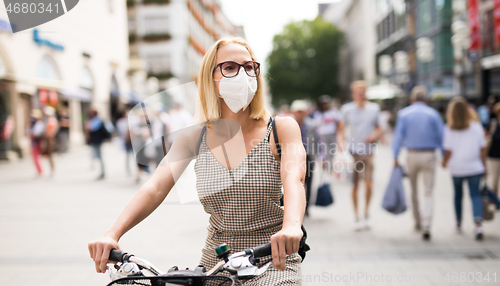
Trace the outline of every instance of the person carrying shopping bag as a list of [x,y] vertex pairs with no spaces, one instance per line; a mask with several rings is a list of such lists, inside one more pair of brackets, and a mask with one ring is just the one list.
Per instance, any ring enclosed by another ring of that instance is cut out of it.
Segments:
[[[429,240],[431,236],[430,232],[433,213],[433,190],[437,156],[436,149],[442,149],[442,140],[444,124],[438,112],[427,105],[427,89],[422,86],[418,86],[412,89],[411,98],[412,104],[398,112],[396,127],[395,126],[393,145],[392,145],[395,163],[395,167],[399,167],[398,156],[401,148],[405,145],[408,150],[407,159],[407,170],[411,185],[411,193],[412,207],[415,224],[415,230],[419,231],[423,228],[422,236],[424,240]],[[424,184],[424,212],[421,214],[419,205],[417,184],[419,175],[422,176]]]

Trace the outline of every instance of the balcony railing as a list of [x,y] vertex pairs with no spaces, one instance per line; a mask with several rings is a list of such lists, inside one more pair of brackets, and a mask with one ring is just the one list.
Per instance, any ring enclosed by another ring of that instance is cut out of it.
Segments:
[[148,77],[155,77],[159,79],[160,80],[165,80],[173,77],[174,76],[172,72],[170,71],[165,71],[163,72],[148,72]]
[[170,0],[142,0],[142,3],[148,5],[148,4],[165,5],[170,3]]
[[147,42],[166,41],[171,39],[171,35],[168,33],[151,33],[143,36],[142,39],[143,40]]

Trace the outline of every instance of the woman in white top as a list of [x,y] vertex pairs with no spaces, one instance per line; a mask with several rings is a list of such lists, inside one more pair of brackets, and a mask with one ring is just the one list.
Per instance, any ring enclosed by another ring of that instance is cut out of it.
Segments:
[[457,232],[461,232],[462,212],[463,180],[467,180],[473,209],[473,217],[476,224],[476,240],[482,240],[483,236],[482,222],[483,208],[482,200],[479,188],[481,178],[486,175],[485,166],[485,150],[486,142],[483,129],[480,123],[473,120],[471,112],[465,99],[460,97],[451,101],[448,107],[447,114],[447,126],[445,129],[443,141],[443,147],[445,151],[442,167],[449,167],[452,175],[455,192],[454,204],[457,223]]

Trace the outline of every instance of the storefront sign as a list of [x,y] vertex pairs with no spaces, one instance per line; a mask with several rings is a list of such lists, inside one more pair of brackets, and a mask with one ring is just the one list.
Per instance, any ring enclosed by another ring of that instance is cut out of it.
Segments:
[[57,91],[53,90],[40,89],[38,95],[39,93],[39,100],[42,105],[47,105],[54,106],[57,104],[58,100],[58,96]]
[[494,21],[494,31],[496,40],[500,45],[500,0],[493,0],[494,10],[493,9]]
[[480,47],[480,30],[479,19],[478,0],[468,0],[468,15],[470,30],[470,42],[471,42],[469,50],[469,54],[471,55],[477,53],[479,53]]
[[42,39],[40,38],[38,29],[34,29],[33,32],[33,38],[35,42],[39,45],[44,45],[56,50],[60,50],[63,51],[64,49],[64,47],[62,45],[56,44],[48,40]]

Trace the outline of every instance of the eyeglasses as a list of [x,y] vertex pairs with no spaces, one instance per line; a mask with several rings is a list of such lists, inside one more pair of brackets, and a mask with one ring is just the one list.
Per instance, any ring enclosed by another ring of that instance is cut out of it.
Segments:
[[220,68],[221,73],[224,77],[229,78],[230,78],[234,77],[238,75],[241,67],[243,67],[246,74],[251,77],[255,77],[259,76],[260,72],[260,63],[253,61],[247,61],[242,64],[232,61],[228,61],[217,64],[213,71],[214,73],[217,68]]

